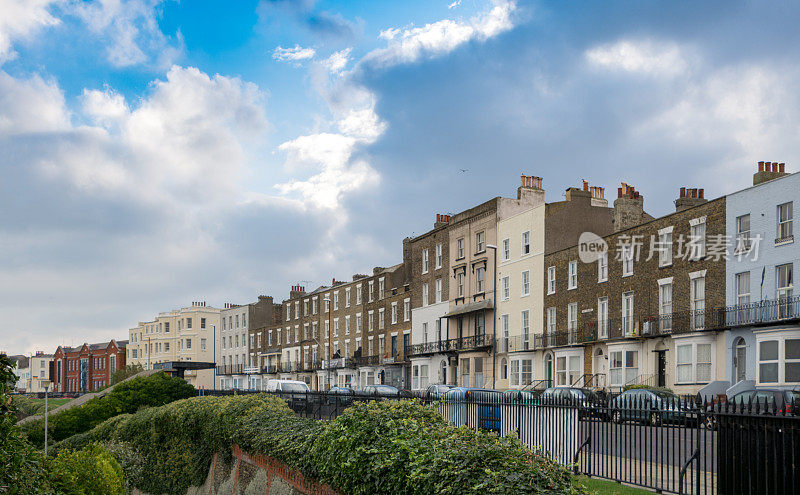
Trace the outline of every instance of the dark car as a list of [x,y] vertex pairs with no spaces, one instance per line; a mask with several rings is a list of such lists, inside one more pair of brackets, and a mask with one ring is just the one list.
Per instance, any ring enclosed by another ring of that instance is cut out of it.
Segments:
[[[466,387],[454,387],[444,394],[443,399],[446,404],[457,404],[464,403],[468,411],[468,417],[477,421],[478,428],[500,432],[501,416],[501,405],[503,402],[503,393],[497,390]],[[467,419],[467,426],[476,427]]]
[[399,389],[393,386],[387,385],[367,385],[364,389],[359,395],[369,396],[383,398],[397,398],[401,396],[401,393]]
[[547,405],[558,405],[563,404],[577,407],[579,419],[596,418],[607,419],[607,410],[606,403],[593,391],[589,389],[573,387],[552,387],[545,390],[539,397],[540,404]]
[[530,405],[534,405],[539,404],[539,397],[542,393],[540,392],[525,390],[510,389],[503,392],[503,394],[507,402],[516,404],[518,403]]
[[332,387],[327,393],[327,400],[328,404],[333,404],[348,405],[353,402],[353,397],[355,393],[352,389],[345,387]]
[[691,422],[696,422],[698,415],[696,411],[689,408],[687,404],[675,394],[664,390],[642,389],[631,389],[624,392],[612,400],[609,406],[613,423],[620,423],[631,420],[646,423],[657,427],[663,423],[685,424]]
[[454,387],[451,385],[439,384],[430,385],[426,390],[425,398],[429,400],[437,400],[443,397],[445,393],[452,389]]
[[710,405],[706,408],[706,415],[702,424],[709,429],[714,429],[717,425],[717,419],[713,412],[720,412],[728,414],[756,414],[763,413],[787,415],[798,415],[797,409],[800,405],[800,391],[791,390],[759,388],[754,390],[747,390],[728,397],[725,403]]

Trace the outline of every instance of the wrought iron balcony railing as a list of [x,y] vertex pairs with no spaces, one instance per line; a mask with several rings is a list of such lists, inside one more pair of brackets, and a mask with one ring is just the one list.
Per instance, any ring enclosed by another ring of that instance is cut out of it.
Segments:
[[474,350],[492,346],[493,342],[491,336],[484,334],[463,337],[408,346],[406,356],[442,353],[455,351]]

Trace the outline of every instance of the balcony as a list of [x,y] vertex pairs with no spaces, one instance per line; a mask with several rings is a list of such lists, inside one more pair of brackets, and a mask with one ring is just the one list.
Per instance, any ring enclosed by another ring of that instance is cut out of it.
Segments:
[[298,362],[294,362],[288,361],[290,362],[280,362],[279,367],[280,372],[285,373],[290,373],[299,371],[300,367]]
[[240,364],[237,365],[222,365],[216,367],[216,373],[219,377],[219,375],[227,375],[244,374],[245,366]]
[[407,348],[406,356],[410,356],[417,355],[417,356],[441,353],[471,350],[479,350],[492,347],[492,338],[484,333],[479,335],[470,336],[459,338],[412,345]]
[[323,360],[321,369],[338,369],[346,367],[347,361],[345,358],[333,358],[328,360]]
[[278,365],[274,364],[263,366],[262,365],[261,372],[263,374],[276,374],[278,371]]
[[730,306],[725,308],[724,313],[724,320],[727,326],[731,327],[752,326],[756,326],[783,322],[789,320],[795,320],[800,319],[800,296],[794,296],[773,300],[768,300],[757,302]]
[[360,367],[367,366],[365,367],[374,366],[380,364],[380,355],[374,355],[372,356],[361,356],[354,359],[356,365]]

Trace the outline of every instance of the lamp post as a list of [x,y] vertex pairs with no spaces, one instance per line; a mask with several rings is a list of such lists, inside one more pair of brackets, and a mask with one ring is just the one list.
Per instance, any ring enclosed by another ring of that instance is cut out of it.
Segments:
[[327,377],[326,390],[330,390],[330,368],[331,364],[330,359],[330,353],[331,345],[330,338],[332,330],[332,313],[331,300],[329,296],[324,298],[328,312],[328,324],[329,322],[328,331],[326,336],[327,350],[327,363],[326,367],[327,371]]
[[44,450],[45,456],[47,456],[48,448],[48,391],[51,384],[50,380],[45,379],[41,381],[41,385],[45,388],[45,415]]
[[495,245],[487,244],[487,249],[492,249],[494,256],[493,279],[493,298],[492,303],[494,308],[493,311],[493,359],[492,382],[492,389],[495,389],[496,371],[497,371],[496,366],[497,363],[496,358],[497,351],[496,346],[496,323],[497,319],[496,302],[496,292],[497,270],[497,246]]

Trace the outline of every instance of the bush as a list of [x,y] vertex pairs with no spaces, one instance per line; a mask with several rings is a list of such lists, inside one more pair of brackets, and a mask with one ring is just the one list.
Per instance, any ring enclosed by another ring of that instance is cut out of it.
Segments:
[[121,495],[125,493],[122,468],[116,459],[104,448],[98,444],[94,444],[80,451],[62,450],[49,465],[56,493],[68,495]]
[[[118,385],[105,396],[93,398],[82,405],[58,412],[49,417],[49,433],[51,440],[55,442],[90,430],[109,418],[125,413],[133,413],[144,406],[159,406],[195,395],[195,389],[183,379],[170,377],[162,373],[158,373],[145,377],[138,377]],[[27,435],[29,440],[36,445],[43,446],[44,440],[44,419],[39,419],[22,425],[22,429]]]
[[671,389],[664,387],[660,387],[648,385],[640,384],[634,385],[626,385],[623,389],[624,391],[634,389],[643,389],[669,393],[671,394],[674,393]]
[[184,494],[189,486],[201,486],[204,482],[215,452],[229,462],[233,443],[253,454],[262,454],[282,461],[309,477],[328,483],[344,493],[581,493],[582,488],[574,484],[568,471],[540,453],[528,451],[514,436],[503,438],[449,425],[436,410],[411,401],[388,401],[354,405],[338,418],[328,423],[296,416],[280,398],[262,394],[228,397],[196,397],[111,418],[92,430],[59,442],[57,449],[90,447],[94,442],[105,442],[120,462],[129,486],[151,493]]
[[111,379],[111,385],[114,385],[143,371],[144,369],[142,365],[137,363],[138,364],[130,364],[125,367],[114,372]]

